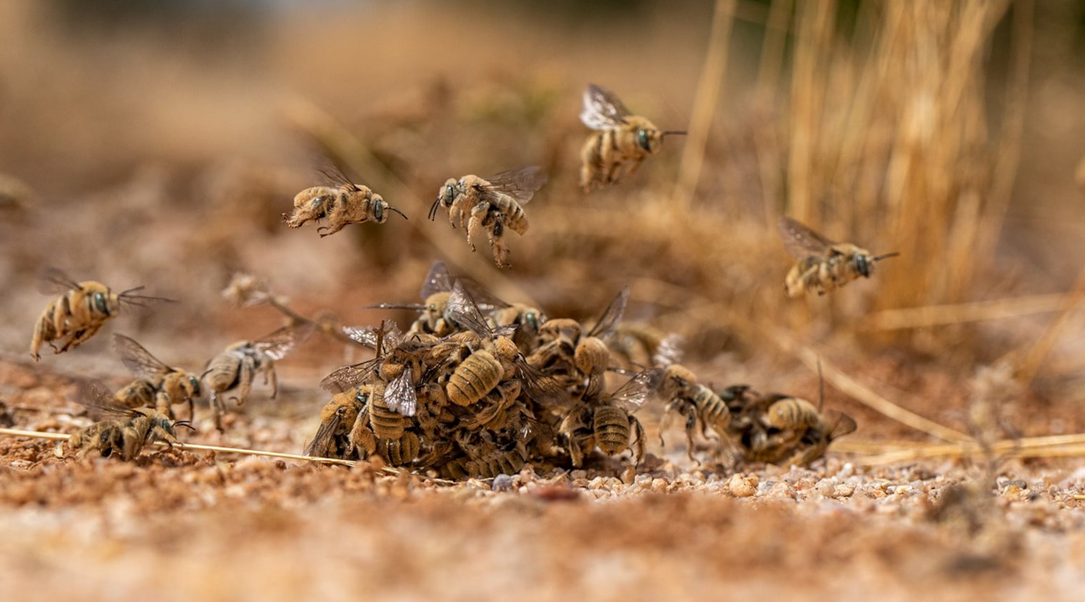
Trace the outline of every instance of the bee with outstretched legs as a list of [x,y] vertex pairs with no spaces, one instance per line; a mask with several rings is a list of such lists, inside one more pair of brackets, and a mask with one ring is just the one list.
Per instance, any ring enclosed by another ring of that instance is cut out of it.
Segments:
[[119,404],[115,396],[98,383],[80,386],[80,401],[98,421],[72,435],[68,442],[70,449],[77,452],[81,458],[92,452],[97,452],[103,457],[115,456],[126,461],[134,459],[146,446],[158,441],[164,441],[171,447],[177,443],[175,427],[193,428],[189,421],[174,421],[152,408],[130,408]]
[[336,394],[321,410],[321,422],[313,439],[306,447],[305,454],[309,456],[343,459],[350,459],[354,452],[354,444],[350,435],[360,415],[364,411],[367,400],[353,391]]
[[138,343],[127,336],[115,334],[113,340],[115,349],[122,361],[137,378],[147,381],[155,389],[155,407],[158,412],[172,418],[172,405],[188,403],[190,421],[194,415],[194,399],[201,396],[200,380],[197,376],[189,372],[170,367],[154,356]]
[[239,342],[231,345],[223,352],[209,361],[201,379],[209,386],[211,407],[215,410],[215,429],[222,430],[221,418],[226,409],[220,395],[237,388],[237,395],[232,398],[239,407],[246,401],[256,375],[263,372],[265,385],[270,381],[272,400],[277,396],[277,379],[274,362],[283,358],[294,348],[309,337],[317,326],[311,321],[298,325],[288,325],[256,340]]
[[595,132],[587,140],[581,151],[580,187],[586,192],[613,184],[627,174],[633,174],[648,155],[657,153],[661,148],[664,137],[671,135],[686,135],[685,131],[662,131],[646,118],[633,115],[614,94],[592,83],[584,93],[581,121]]
[[876,263],[884,259],[899,256],[895,252],[874,257],[870,252],[849,243],[837,243],[829,240],[793,219],[782,217],[778,222],[778,228],[786,250],[798,260],[789,271],[785,280],[785,293],[793,298],[808,292],[815,292],[820,296],[861,277],[869,278],[872,274]]
[[[735,448],[731,435],[732,411],[726,399],[732,399],[737,392],[746,390],[742,385],[725,390],[725,395],[718,394],[711,388],[698,382],[694,373],[680,364],[670,364],[664,369],[660,391],[663,398],[668,400],[660,430],[660,440],[663,444],[662,433],[674,413],[686,419],[684,424],[687,442],[687,454],[691,460],[697,461],[693,454],[695,447],[695,434],[699,425],[702,438],[709,439],[715,438],[718,442],[715,453],[717,459],[726,449],[734,459]],[[709,429],[715,433],[714,437],[708,434]]]
[[506,171],[484,179],[470,174],[457,180],[451,178],[442,186],[440,194],[431,207],[428,218],[435,219],[438,209],[443,206],[448,210],[450,221],[454,228],[463,226],[465,218],[469,218],[467,226],[467,241],[474,252],[475,246],[472,240],[480,229],[487,232],[496,264],[500,267],[507,267],[508,248],[504,244],[505,230],[511,230],[520,235],[526,234],[528,223],[523,207],[533,198],[536,191],[544,185],[548,178],[537,167],[527,167],[516,170]]
[[[150,301],[171,301],[161,298],[135,294],[145,288],[141,286],[116,294],[104,284],[94,281],[76,282],[59,270],[50,267],[42,276],[43,292],[60,293],[59,297],[50,303],[36,323],[30,350],[31,357],[37,362],[40,358],[39,350],[43,343],[48,343],[57,354],[73,349],[93,337],[106,321],[118,314],[124,306],[141,306]],[[53,341],[61,342],[58,348]]]
[[369,222],[382,224],[387,220],[390,211],[400,214],[406,220],[406,214],[388,204],[383,198],[364,185],[356,184],[337,169],[330,169],[322,172],[332,186],[318,186],[305,189],[296,195],[293,202],[294,209],[292,214],[283,214],[283,220],[289,228],[299,228],[308,221],[327,220],[327,225],[318,227],[317,232],[322,237],[334,234],[350,224]]

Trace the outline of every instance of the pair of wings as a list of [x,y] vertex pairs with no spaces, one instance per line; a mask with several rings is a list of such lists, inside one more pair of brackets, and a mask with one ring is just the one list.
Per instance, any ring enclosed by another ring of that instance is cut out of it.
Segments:
[[309,322],[300,324],[284,326],[261,338],[251,341],[251,346],[275,361],[281,360],[298,345],[302,343],[310,337],[318,326],[314,323]]
[[129,337],[119,334],[114,334],[113,341],[115,351],[120,357],[122,362],[137,378],[152,379],[176,370],[155,357],[141,345]]
[[487,184],[476,185],[475,189],[479,191],[481,199],[486,200],[489,195],[500,195],[511,197],[520,205],[526,205],[533,197],[536,192],[547,182],[548,178],[537,165],[513,170],[504,171],[486,178]]
[[593,84],[589,84],[583,95],[583,108],[580,114],[581,121],[588,127],[594,130],[604,131],[619,128],[627,123],[625,118],[631,115],[630,111],[626,108],[619,98],[611,92]]
[[797,221],[786,217],[781,217],[776,224],[786,250],[794,257],[798,259],[803,259],[810,256],[823,255],[833,246],[837,244]]
[[663,369],[653,368],[636,373],[633,377],[609,395],[609,404],[630,413],[634,412],[642,406],[654,393],[660,385],[664,373]]

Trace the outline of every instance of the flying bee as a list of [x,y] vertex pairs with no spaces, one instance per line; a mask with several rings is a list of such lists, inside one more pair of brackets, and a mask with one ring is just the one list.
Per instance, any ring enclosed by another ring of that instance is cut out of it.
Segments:
[[670,135],[685,135],[686,131],[660,131],[649,119],[633,115],[614,94],[594,84],[590,84],[583,95],[583,108],[579,118],[586,126],[596,131],[587,140],[581,151],[580,187],[586,192],[613,184],[626,174],[632,175],[648,155],[657,153],[661,148],[664,137]]
[[[57,354],[73,349],[94,336],[106,321],[117,314],[124,306],[142,306],[149,301],[169,301],[171,300],[134,294],[145,288],[141,286],[116,294],[104,284],[94,281],[76,282],[59,270],[52,268],[45,270],[42,277],[43,291],[62,295],[49,304],[36,323],[31,346],[30,353],[35,362],[40,360],[39,349],[43,343],[49,343]],[[53,341],[62,341],[59,349]]]
[[115,349],[124,364],[139,379],[144,379],[155,388],[155,407],[159,413],[172,417],[171,405],[187,403],[190,420],[194,414],[194,399],[201,396],[200,380],[197,376],[189,372],[170,367],[155,357],[137,342],[127,336],[115,334],[113,340]]
[[[673,411],[686,418],[685,429],[687,440],[687,453],[693,461],[694,441],[695,428],[700,424],[702,437],[709,438],[707,429],[714,431],[718,439],[729,449],[733,448],[730,435],[731,413],[726,401],[708,386],[697,382],[694,374],[683,366],[674,363],[665,369],[660,393],[669,400],[665,408],[665,415],[670,416]],[[717,452],[722,451],[722,446]]]
[[211,405],[215,412],[215,427],[222,431],[221,418],[226,410],[220,394],[236,388],[239,392],[232,398],[239,407],[246,401],[256,375],[263,372],[265,385],[270,381],[272,400],[277,397],[277,377],[273,363],[282,358],[311,335],[317,325],[313,321],[301,324],[285,326],[259,339],[234,343],[223,352],[209,361],[201,378],[209,387]]
[[322,172],[326,179],[335,186],[316,186],[301,191],[293,198],[294,209],[292,214],[283,214],[283,220],[289,228],[299,228],[306,222],[327,219],[327,226],[319,226],[316,231],[323,237],[333,234],[351,224],[368,222],[385,223],[391,210],[407,219],[401,211],[389,205],[383,198],[364,185],[358,185],[337,169],[330,169]]
[[661,372],[658,368],[638,373],[612,394],[601,393],[596,396],[586,397],[580,404],[567,414],[558,428],[573,466],[582,467],[584,455],[597,446],[605,455],[612,456],[629,449],[634,449],[635,461],[638,466],[645,454],[645,443],[643,426],[633,414],[648,398],[658,386]]
[[80,401],[99,421],[73,434],[69,440],[69,447],[83,457],[94,450],[104,457],[115,455],[126,461],[130,461],[140,454],[144,447],[157,441],[164,441],[171,447],[177,443],[175,427],[193,428],[188,421],[172,421],[164,415],[151,408],[130,408],[118,403],[116,397],[98,383],[81,386]]
[[780,217],[778,228],[786,250],[798,260],[789,271],[785,280],[785,293],[793,298],[808,292],[815,292],[820,296],[861,277],[869,278],[873,272],[875,263],[887,258],[898,256],[897,252],[874,256],[868,251],[849,243],[834,243],[800,223],[787,217]]
[[472,239],[480,228],[487,232],[496,264],[500,267],[506,267],[509,250],[503,242],[506,229],[524,235],[529,225],[523,208],[548,179],[536,166],[502,172],[485,179],[472,175],[447,180],[429,212],[430,219],[434,221],[439,208],[443,206],[448,209],[450,221],[454,228],[462,226],[466,216],[470,216],[467,227],[467,241],[473,252],[475,248]]
[[313,439],[306,448],[305,453],[307,456],[346,459],[352,454],[353,446],[350,435],[359,415],[364,409],[368,399],[360,396],[354,391],[347,391],[334,396],[321,410],[321,422]]

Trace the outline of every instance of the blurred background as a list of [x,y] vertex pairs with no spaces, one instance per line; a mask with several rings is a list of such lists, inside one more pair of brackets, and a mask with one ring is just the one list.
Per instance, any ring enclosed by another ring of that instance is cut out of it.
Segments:
[[[37,274],[45,265],[122,289],[138,285],[182,303],[120,318],[95,339],[68,355],[43,358],[44,369],[121,376],[124,369],[108,350],[112,331],[132,335],[170,364],[198,367],[227,343],[272,331],[282,318],[268,308],[233,309],[220,295],[235,270],[256,273],[302,312],[331,310],[349,324],[374,324],[389,314],[360,308],[382,302],[413,302],[432,261],[440,259],[511,301],[535,303],[553,317],[596,316],[623,284],[633,289],[627,319],[686,337],[688,364],[715,385],[743,382],[815,396],[818,376],[798,359],[811,350],[899,406],[964,430],[970,382],[983,366],[997,366],[1011,379],[1016,425],[1024,432],[1049,433],[1084,428],[1079,405],[1085,398],[1085,318],[1078,310],[1085,284],[1085,1],[814,1],[810,0],[463,2],[9,0],[0,4],[0,217],[1,349],[5,358],[26,362],[32,325],[50,299],[37,291]],[[474,255],[441,214],[433,223],[425,217],[445,178],[482,174],[540,164],[551,178],[527,208],[530,228],[524,237],[509,235],[512,269],[498,270],[484,246]],[[603,85],[663,129],[689,129],[617,186],[586,195],[576,188],[580,148],[589,132],[576,118],[588,83]],[[875,275],[826,297],[788,300],[781,289],[790,264],[774,224],[785,213],[833,238],[901,257],[880,263]],[[328,239],[280,224],[296,192],[319,183],[315,171],[328,155],[410,217],[349,227]],[[319,406],[318,378],[349,358],[334,341],[311,342],[280,369]],[[828,401],[859,418],[861,434],[895,436],[915,434],[830,387]]]

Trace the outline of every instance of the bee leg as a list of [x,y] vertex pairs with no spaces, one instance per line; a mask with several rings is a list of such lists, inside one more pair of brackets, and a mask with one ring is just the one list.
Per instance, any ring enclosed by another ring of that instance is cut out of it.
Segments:
[[239,370],[239,383],[238,392],[236,396],[232,398],[239,407],[245,403],[250,392],[255,375],[253,370],[253,366],[247,361],[242,361]]
[[211,395],[210,404],[213,410],[213,415],[214,425],[217,431],[221,433],[224,432],[221,419],[225,412],[224,404],[216,391],[212,391]]
[[646,454],[645,434],[644,429],[640,421],[634,416],[629,416],[630,427],[633,427],[634,437],[635,466],[639,466],[643,460]]
[[489,220],[489,203],[485,201],[479,203],[473,208],[471,212],[467,230],[467,243],[474,252],[476,249],[472,239],[479,228],[485,226]]
[[98,324],[76,332],[56,353],[59,353],[73,349],[91,338],[100,330],[101,326],[102,325]]
[[277,375],[273,364],[269,362],[265,373],[265,384],[267,384],[270,378],[270,385],[272,390],[271,395],[271,399],[276,399],[278,390]]

